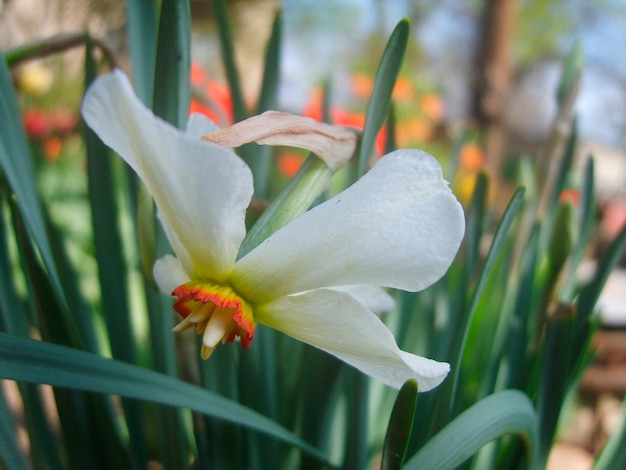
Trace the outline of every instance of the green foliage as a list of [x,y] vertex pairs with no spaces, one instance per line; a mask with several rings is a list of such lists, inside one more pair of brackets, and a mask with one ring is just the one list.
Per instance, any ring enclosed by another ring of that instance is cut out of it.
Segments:
[[[558,201],[571,177],[577,133],[574,125],[550,181],[544,182],[522,161],[519,185],[501,215],[492,202],[490,177],[479,172],[466,216],[466,236],[461,251],[445,277],[423,293],[393,292],[397,308],[383,317],[402,349],[451,363],[453,371],[441,387],[417,397],[418,384],[409,381],[398,393],[370,380],[324,353],[259,326],[255,348],[244,353],[233,347],[219,348],[208,363],[185,351],[191,340],[175,341],[171,300],[156,291],[150,273],[153,260],[169,250],[151,201],[133,176],[87,128],[82,136],[77,165],[69,174],[88,189],[77,197],[88,218],[89,234],[80,258],[94,263],[98,270],[89,276],[71,254],[77,243],[68,229],[51,215],[53,202],[44,197],[32,153],[19,120],[19,106],[4,56],[0,64],[0,324],[0,378],[17,381],[30,445],[27,457],[17,438],[18,419],[0,388],[0,468],[23,468],[27,459],[34,468],[80,468],[88,459],[95,468],[146,468],[154,460],[169,468],[365,468],[381,462],[382,468],[453,468],[464,464],[478,468],[542,468],[551,449],[566,400],[590,357],[589,343],[596,325],[594,309],[605,281],[626,247],[626,228],[607,247],[589,284],[580,285],[576,277],[596,224],[592,161],[584,168],[578,206]],[[128,29],[134,84],[140,98],[159,115],[180,128],[185,125],[190,102],[190,20],[187,0],[128,2]],[[316,202],[331,177],[330,170],[312,155],[283,189],[273,194],[271,149],[252,145],[238,150],[255,173],[255,198],[271,202],[244,239],[240,257]],[[332,181],[342,188],[367,169],[378,130],[386,125],[388,150],[395,146],[396,121],[391,97],[409,39],[409,22],[403,19],[394,30],[380,61],[360,144],[350,176]],[[277,13],[265,54],[263,83],[253,111],[261,112],[276,105],[280,78],[281,15]],[[237,121],[248,117],[235,60],[226,1],[214,2],[225,66]],[[622,425],[598,460],[597,468],[617,468],[624,460],[624,412]],[[580,52],[576,49],[568,60],[558,97],[572,94],[580,68]],[[86,35],[85,84],[92,82],[99,68]],[[51,420],[40,384],[51,384],[59,421]],[[447,167],[453,180],[463,138]],[[8,54],[24,61],[37,46]],[[96,287],[87,293],[85,277]],[[533,188],[547,188],[538,196]]]

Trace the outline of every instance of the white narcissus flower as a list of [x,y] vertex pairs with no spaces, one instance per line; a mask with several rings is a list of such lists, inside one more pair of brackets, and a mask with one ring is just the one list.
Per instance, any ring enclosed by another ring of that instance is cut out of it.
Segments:
[[[184,133],[151,114],[134,94],[126,77],[118,71],[98,79],[86,94],[82,112],[89,126],[137,172],[156,201],[162,225],[176,256],[168,255],[154,263],[154,276],[162,291],[177,297],[173,308],[184,318],[174,330],[195,327],[203,337],[202,357],[207,358],[219,343],[239,339],[244,349],[251,346],[256,324],[268,326],[321,349],[397,389],[408,379],[416,379],[422,392],[437,386],[449,372],[449,365],[401,351],[389,330],[365,304],[390,305],[377,285],[417,292],[441,278],[454,258],[464,232],[464,212],[443,179],[440,166],[432,156],[416,150],[400,150],[386,155],[353,186],[287,224],[243,257],[236,259],[245,234],[245,213],[253,193],[251,169],[231,150],[199,139],[217,127],[201,115],[192,116]],[[369,289],[349,287],[365,284]]]

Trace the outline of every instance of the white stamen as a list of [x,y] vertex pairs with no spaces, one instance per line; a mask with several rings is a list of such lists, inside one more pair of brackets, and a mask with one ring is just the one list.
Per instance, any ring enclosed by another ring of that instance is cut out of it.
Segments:
[[221,341],[223,337],[229,333],[233,321],[232,310],[229,310],[220,308],[216,308],[209,320],[206,326],[203,337],[203,344],[209,348],[213,348]]
[[181,332],[193,327],[194,327],[194,323],[190,321],[189,316],[178,323],[172,330],[174,332]]

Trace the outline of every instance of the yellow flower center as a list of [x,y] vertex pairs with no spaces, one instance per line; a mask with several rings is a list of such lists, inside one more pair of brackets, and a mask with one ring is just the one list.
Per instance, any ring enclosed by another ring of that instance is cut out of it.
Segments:
[[179,297],[172,307],[184,318],[174,329],[175,332],[183,331],[192,327],[196,328],[197,333],[203,335],[201,357],[206,360],[217,347],[219,343],[232,342],[239,336],[242,347],[246,349],[250,347],[254,335],[255,325],[251,306],[234,291],[230,287],[201,281],[189,281],[173,290],[171,295]]

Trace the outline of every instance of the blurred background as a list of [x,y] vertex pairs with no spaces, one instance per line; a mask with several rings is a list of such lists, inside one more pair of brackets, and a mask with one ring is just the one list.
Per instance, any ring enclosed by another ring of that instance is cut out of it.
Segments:
[[[284,45],[281,60],[280,108],[297,113],[319,114],[322,85],[328,84],[333,111],[330,118],[339,124],[361,126],[378,61],[390,32],[400,19],[407,16],[412,22],[412,39],[394,97],[398,119],[398,146],[422,146],[440,158],[448,154],[451,144],[467,129],[476,133],[470,166],[483,165],[505,178],[519,155],[533,154],[545,144],[558,111],[556,93],[563,57],[578,44],[582,49],[584,66],[574,110],[578,120],[580,160],[590,154],[595,155],[598,195],[606,210],[606,228],[613,237],[624,218],[626,191],[626,51],[626,2],[622,0],[530,0],[470,1],[366,0],[322,1],[301,0],[239,0],[227,2],[235,38],[236,59],[245,93],[252,101],[260,87],[265,48],[275,11],[282,11]],[[109,45],[120,65],[129,72],[126,30],[126,2],[66,0],[5,0],[0,3],[0,47],[5,50],[61,33],[81,32],[86,29]],[[31,61],[15,69],[17,82],[25,94],[26,106],[52,113],[52,120],[67,120],[58,124],[61,134],[72,124],[68,110],[76,110],[81,96],[71,76],[78,82],[82,68],[82,51],[71,51],[39,61]],[[227,91],[212,1],[192,0],[192,54],[197,68],[196,85],[207,87],[209,97],[223,109],[214,117],[226,124],[229,120]],[[33,133],[45,134],[44,118],[36,113],[26,113]],[[46,144],[46,153],[52,158],[61,148],[57,140]],[[61,93],[67,109],[46,109]],[[462,193],[471,193],[470,189],[457,188]]]

